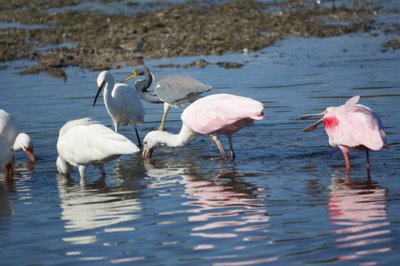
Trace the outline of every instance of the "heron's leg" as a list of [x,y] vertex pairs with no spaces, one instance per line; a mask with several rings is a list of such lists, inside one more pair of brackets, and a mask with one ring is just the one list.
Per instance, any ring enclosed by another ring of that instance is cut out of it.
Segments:
[[234,159],[236,156],[234,150],[234,149],[232,141],[232,137],[231,135],[227,135],[227,136],[229,143],[231,154],[231,159]]
[[214,135],[213,137],[212,135],[212,137],[216,144],[224,160],[225,159],[227,158],[226,153],[218,137]]
[[350,172],[350,165],[349,154],[349,150],[348,148],[343,146],[339,146],[339,147],[341,150],[344,156],[346,167],[346,172]]
[[134,126],[136,135],[138,142],[138,146],[141,150],[142,147],[142,144],[140,138],[137,127],[135,126],[137,125]]
[[169,113],[170,105],[168,103],[164,103],[164,107],[162,119],[159,127],[159,130],[163,130],[164,129],[164,125],[166,118],[168,111]]
[[86,184],[85,172],[86,166],[80,165],[78,168],[80,175],[80,184],[81,186],[85,186]]

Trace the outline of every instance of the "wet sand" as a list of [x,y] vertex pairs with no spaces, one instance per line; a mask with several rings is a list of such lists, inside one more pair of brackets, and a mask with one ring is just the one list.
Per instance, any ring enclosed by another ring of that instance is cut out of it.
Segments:
[[[385,10],[373,1],[366,4],[356,4],[349,6],[319,6],[292,0],[271,4],[261,3],[251,0],[241,0],[218,4],[214,2],[192,1],[174,5],[166,5],[164,8],[146,12],[133,12],[121,15],[86,9],[70,9],[84,0],[54,1],[41,0],[35,1],[16,0],[0,2],[0,20],[4,23],[18,23],[16,27],[0,27],[0,62],[4,62],[19,59],[33,60],[38,63],[21,70],[22,75],[46,71],[49,75],[64,76],[63,67],[74,66],[92,70],[100,70],[140,64],[145,60],[164,57],[195,55],[217,55],[247,51],[255,51],[272,45],[278,41],[292,36],[311,37],[327,37],[359,32],[369,32],[373,38],[376,29],[388,32],[399,31],[399,24],[376,23],[374,17],[386,12],[399,12],[395,10]],[[399,48],[399,40],[393,40],[382,44],[382,51]],[[243,63],[233,62],[219,62],[220,67],[241,67]],[[209,62],[202,60],[181,67],[197,66],[206,67]],[[177,63],[159,67],[180,67]],[[136,5],[127,5],[126,9],[137,9]],[[117,0],[102,1],[106,4]]]

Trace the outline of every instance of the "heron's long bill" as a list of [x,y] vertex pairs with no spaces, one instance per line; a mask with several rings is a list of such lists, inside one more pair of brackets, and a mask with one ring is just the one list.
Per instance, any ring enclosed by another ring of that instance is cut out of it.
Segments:
[[138,74],[136,71],[132,71],[132,73],[121,81],[121,83],[125,83],[131,79],[139,75]]
[[104,86],[104,82],[99,88],[98,86],[98,91],[97,91],[93,104],[93,108],[95,106],[97,99],[101,92]]
[[323,116],[322,118],[318,120],[318,121],[311,125],[307,127],[302,130],[304,132],[309,132],[315,130],[319,124],[323,122],[324,118]]

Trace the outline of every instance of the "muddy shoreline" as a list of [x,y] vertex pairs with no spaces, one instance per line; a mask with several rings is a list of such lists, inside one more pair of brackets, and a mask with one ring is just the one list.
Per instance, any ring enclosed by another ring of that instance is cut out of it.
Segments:
[[[227,2],[220,4],[214,2],[192,1],[181,4],[165,6],[161,9],[148,12],[133,12],[129,15],[109,14],[100,11],[68,9],[64,7],[72,7],[86,1],[82,0],[54,1],[42,0],[35,1],[21,0],[3,1],[0,5],[0,21],[14,26],[0,28],[1,39],[0,44],[0,61],[5,67],[5,62],[18,59],[28,59],[38,63],[24,69],[20,73],[29,74],[45,71],[51,75],[63,77],[63,67],[74,66],[92,70],[100,70],[140,64],[145,60],[164,57],[195,55],[206,55],[254,51],[270,46],[278,41],[292,36],[309,37],[327,37],[359,32],[369,32],[372,38],[378,29],[384,32],[399,32],[399,24],[376,23],[375,17],[384,12],[398,12],[394,10],[385,10],[378,5],[359,4],[351,6],[341,6],[319,7],[314,4],[304,5],[302,1],[291,0],[272,4],[261,3],[251,0],[240,0]],[[382,44],[382,52],[399,48],[399,40],[395,39]],[[220,62],[220,67],[240,67],[242,63],[232,62]],[[197,66],[204,67],[209,63],[199,61],[183,67]],[[132,4],[126,6],[126,10],[138,7]],[[172,64],[160,67],[180,67],[180,65]],[[107,0],[106,4],[117,0]],[[56,8],[56,12],[47,12]]]

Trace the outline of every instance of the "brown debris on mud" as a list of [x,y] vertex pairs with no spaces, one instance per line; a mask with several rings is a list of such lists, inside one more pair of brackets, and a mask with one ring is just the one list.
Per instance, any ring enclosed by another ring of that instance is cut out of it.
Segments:
[[[245,49],[249,51],[255,51],[271,45],[280,40],[291,36],[312,37],[324,37],[357,32],[369,32],[374,22],[374,16],[379,10],[367,6],[318,8],[314,6],[303,5],[301,1],[288,1],[270,5],[251,0],[238,0],[216,5],[211,2],[191,1],[144,13],[138,12],[127,15],[106,14],[99,11],[63,8],[77,5],[85,0],[54,1],[44,0],[33,1],[23,0],[13,0],[0,2],[0,21],[10,23],[20,23],[31,27],[4,27],[0,29],[0,62],[18,59],[37,60],[38,64],[23,71],[23,73],[33,73],[43,71],[59,73],[51,69],[61,69],[67,66],[76,66],[93,70],[101,70],[136,65],[153,58],[193,55],[208,55],[241,52]],[[240,67],[240,63],[225,63],[220,66],[233,67]],[[54,12],[47,12],[51,8],[59,8]],[[134,5],[126,5],[127,9],[137,7]]]

